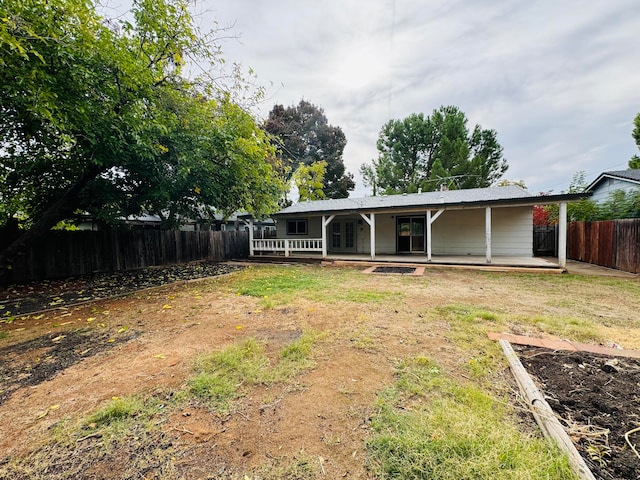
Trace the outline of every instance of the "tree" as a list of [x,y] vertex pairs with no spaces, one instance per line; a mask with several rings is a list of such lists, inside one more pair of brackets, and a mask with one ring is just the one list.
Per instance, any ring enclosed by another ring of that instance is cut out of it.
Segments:
[[377,196],[378,188],[376,181],[375,164],[375,160],[370,164],[362,164],[360,167],[360,173],[362,177],[363,181],[365,187],[371,187],[373,196]]
[[[572,202],[567,205],[567,221],[590,221],[598,219],[598,205],[590,199],[584,198],[576,202]],[[586,181],[586,171],[578,171],[573,176],[568,188],[568,193],[583,193],[588,185]],[[545,208],[549,214],[549,221],[553,224],[557,223],[559,218],[559,207],[556,203],[552,205],[546,205]]]
[[[640,149],[640,113],[635,116],[634,122],[634,129],[632,133],[632,136],[634,139],[637,147]],[[634,169],[640,169],[640,158],[638,155],[634,155],[629,162],[629,168]]]
[[327,164],[323,190],[327,198],[346,198],[355,187],[352,173],[345,173],[345,168],[342,156],[346,143],[346,138],[340,127],[336,127],[329,124],[323,110],[307,101],[301,100],[297,106],[285,107],[281,105],[275,105],[271,111],[264,125],[265,130],[274,137],[274,142],[278,150],[278,157],[287,169],[287,179],[291,177],[294,166],[302,163],[308,166],[324,160]]
[[497,133],[493,130],[482,129],[478,124],[469,132],[466,115],[454,106],[444,106],[425,117],[422,113],[410,115],[402,120],[391,120],[382,127],[377,143],[379,157],[370,164],[361,167],[361,172],[367,173],[366,181],[371,185],[375,184],[378,190],[386,194],[405,193],[413,193],[419,191],[435,191],[443,186],[452,189],[474,188],[490,186],[504,174],[508,167],[503,155],[503,150],[497,140]]
[[301,163],[292,176],[292,179],[299,192],[299,201],[317,200],[326,199],[323,189],[327,163],[322,161],[307,165]]
[[215,66],[221,61],[214,33],[199,32],[184,0],[134,0],[131,20],[110,20],[98,16],[93,0],[7,0],[0,5],[0,111],[4,120],[0,124],[0,224],[20,214],[26,230],[20,238],[0,254],[0,267],[6,266],[23,245],[81,210],[111,222],[122,216],[149,211],[163,214],[167,224],[176,224],[180,215],[204,212],[209,205],[223,210],[244,209],[259,214],[272,213],[282,192],[283,184],[276,174],[277,168],[274,151],[253,118],[237,106],[213,81],[212,72],[190,81],[182,73],[187,60]]
[[546,226],[551,224],[551,220],[549,211],[542,205],[533,205],[533,226]]
[[503,179],[494,184],[497,186],[517,186],[525,190],[527,190],[527,188],[524,180],[515,180]]

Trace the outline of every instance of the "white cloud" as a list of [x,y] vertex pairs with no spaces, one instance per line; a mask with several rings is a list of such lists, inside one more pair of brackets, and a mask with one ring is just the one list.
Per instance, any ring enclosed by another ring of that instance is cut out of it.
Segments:
[[[476,2],[469,0],[427,2],[416,0],[329,0],[321,2],[239,0],[216,4],[206,15],[204,25],[216,19],[220,25],[235,23],[233,30],[241,39],[223,43],[226,58],[252,67],[265,86],[273,82],[270,98],[258,111],[264,117],[275,103],[291,105],[304,98],[322,107],[331,124],[342,127],[348,141],[344,159],[348,170],[356,175],[360,164],[377,156],[375,145],[380,127],[391,118],[401,118],[413,112],[430,113],[441,105],[456,105],[468,115],[470,125],[479,124],[496,130],[510,166],[507,178],[524,179],[532,192],[566,189],[574,172],[584,169],[592,178],[605,169],[622,168],[637,150],[630,135],[633,117],[640,111],[640,52],[636,40],[640,14],[636,0],[618,0],[513,2],[506,0]],[[354,195],[366,193],[360,183]]]

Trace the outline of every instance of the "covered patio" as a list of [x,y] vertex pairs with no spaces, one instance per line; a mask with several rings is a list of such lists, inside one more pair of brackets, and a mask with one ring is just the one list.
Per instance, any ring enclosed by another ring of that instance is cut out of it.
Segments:
[[[277,239],[253,239],[253,219],[248,219],[251,257],[284,257],[291,260],[360,261],[444,265],[490,265],[495,267],[564,268],[566,264],[566,237],[567,203],[584,198],[584,194],[567,194],[548,196],[532,196],[519,186],[499,187],[361,198],[312,201],[295,204],[275,214]],[[559,204],[558,261],[533,256],[533,206],[541,204]]]
[[566,269],[560,266],[558,258],[546,257],[525,257],[503,256],[493,257],[491,263],[487,263],[486,258],[481,256],[457,256],[437,255],[428,260],[425,256],[413,255],[377,255],[373,260],[369,254],[327,254],[324,258],[320,253],[306,252],[295,252],[286,257],[282,254],[265,252],[251,256],[253,260],[273,262],[291,262],[328,263],[338,265],[352,264],[363,265],[404,265],[460,268],[463,267],[493,271],[502,270],[543,271],[558,273],[563,273]]

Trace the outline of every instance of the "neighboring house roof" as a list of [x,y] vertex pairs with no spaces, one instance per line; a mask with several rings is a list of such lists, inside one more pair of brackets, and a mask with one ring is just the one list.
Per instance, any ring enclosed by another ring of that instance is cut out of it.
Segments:
[[301,202],[287,207],[280,211],[275,215],[294,215],[298,214],[343,212],[347,211],[362,212],[419,208],[439,209],[449,207],[508,205],[530,205],[558,203],[564,201],[576,201],[590,194],[570,194],[539,196],[532,196],[525,190],[517,186],[496,187],[428,192],[422,193],[390,195],[340,199],[322,200]]
[[628,170],[610,171],[601,173],[585,190],[588,192],[592,191],[595,188],[604,180],[608,178],[624,181],[631,183],[640,185],[640,169],[626,169]]

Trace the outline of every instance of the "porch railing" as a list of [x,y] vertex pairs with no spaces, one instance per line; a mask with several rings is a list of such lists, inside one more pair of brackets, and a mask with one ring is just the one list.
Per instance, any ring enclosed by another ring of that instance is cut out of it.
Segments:
[[317,239],[253,239],[252,244],[252,255],[256,252],[284,252],[285,256],[289,256],[290,252],[323,252],[322,238]]

